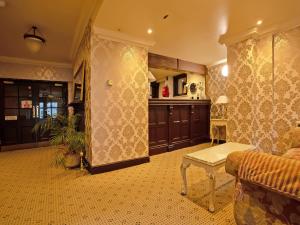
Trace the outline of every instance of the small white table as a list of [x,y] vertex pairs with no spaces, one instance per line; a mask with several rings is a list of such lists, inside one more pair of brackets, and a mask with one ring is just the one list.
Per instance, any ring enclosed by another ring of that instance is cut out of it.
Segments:
[[191,153],[183,156],[183,160],[181,166],[181,173],[183,181],[182,195],[187,195],[187,188],[186,169],[192,164],[199,167],[204,168],[209,178],[209,185],[210,191],[209,206],[208,208],[210,212],[214,212],[215,208],[215,175],[218,169],[224,166],[227,156],[231,153],[235,151],[253,150],[255,147],[251,145],[230,142],[223,144],[219,145],[202,150]]

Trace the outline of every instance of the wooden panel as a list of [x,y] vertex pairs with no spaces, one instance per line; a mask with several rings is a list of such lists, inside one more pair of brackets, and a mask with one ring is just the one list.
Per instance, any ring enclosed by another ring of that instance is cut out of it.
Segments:
[[203,75],[205,75],[207,71],[207,69],[205,65],[203,65],[182,60],[178,59],[178,70],[187,71],[200,74]]
[[177,59],[160,55],[155,54],[151,53],[149,53],[148,56],[148,66],[152,68],[158,68],[173,69],[177,70]]
[[151,99],[149,102],[149,145],[150,155],[157,154],[205,142],[209,140],[209,135],[210,101],[198,100],[200,101],[192,100],[155,100]]
[[150,155],[157,154],[164,152],[166,152],[168,148],[168,136],[169,138],[168,131],[168,111],[167,106],[152,106],[154,107],[149,107],[149,147]]

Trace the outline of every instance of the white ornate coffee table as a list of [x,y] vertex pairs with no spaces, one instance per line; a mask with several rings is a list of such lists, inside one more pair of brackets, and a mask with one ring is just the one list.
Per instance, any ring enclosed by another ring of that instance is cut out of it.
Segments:
[[183,160],[181,166],[181,172],[183,183],[182,194],[185,195],[187,194],[187,188],[186,169],[192,164],[202,168],[206,171],[209,178],[210,193],[209,204],[209,208],[208,208],[210,212],[214,212],[215,208],[215,175],[217,170],[224,166],[227,156],[231,153],[235,151],[253,150],[255,147],[251,145],[230,142],[223,144],[219,145],[202,150],[191,153],[183,156]]

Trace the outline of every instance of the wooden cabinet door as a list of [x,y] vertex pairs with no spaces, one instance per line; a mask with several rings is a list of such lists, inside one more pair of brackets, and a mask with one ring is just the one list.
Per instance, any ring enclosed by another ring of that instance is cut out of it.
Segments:
[[169,132],[168,125],[169,127],[168,120],[168,113],[167,106],[150,106],[149,109],[149,141],[150,155],[156,154],[164,152],[167,152],[168,148],[168,142]]

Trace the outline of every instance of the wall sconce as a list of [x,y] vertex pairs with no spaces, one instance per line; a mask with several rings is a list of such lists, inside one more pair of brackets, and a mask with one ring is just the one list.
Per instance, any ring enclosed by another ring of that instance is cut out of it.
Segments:
[[227,77],[228,77],[229,72],[228,65],[227,64],[223,66],[221,72],[222,76]]

